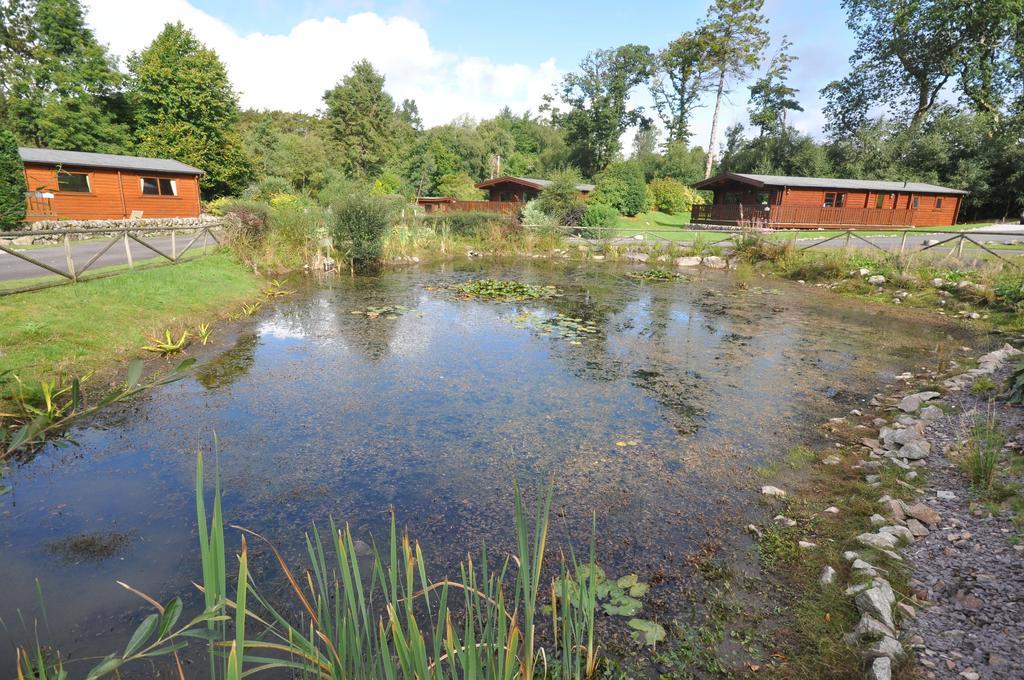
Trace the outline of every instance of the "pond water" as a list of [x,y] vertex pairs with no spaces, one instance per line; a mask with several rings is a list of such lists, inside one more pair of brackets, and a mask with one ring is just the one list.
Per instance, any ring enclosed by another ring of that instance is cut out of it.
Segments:
[[[0,675],[13,668],[12,646],[38,618],[41,637],[75,658],[119,649],[148,608],[114,582],[119,579],[161,600],[189,592],[200,574],[194,513],[193,480],[196,450],[218,437],[227,522],[263,532],[300,566],[304,530],[331,517],[350,524],[357,539],[383,538],[391,510],[423,545],[435,577],[453,573],[461,556],[485,543],[498,554],[511,551],[513,480],[518,479],[531,499],[548,478],[554,483],[552,546],[586,542],[592,512],[597,512],[599,561],[613,574],[632,572],[657,583],[650,606],[666,617],[693,576],[687,557],[711,546],[738,554],[749,548],[741,527],[761,517],[756,470],[800,443],[819,443],[818,424],[866,401],[882,381],[912,367],[934,363],[935,346],[964,344],[951,328],[793,283],[700,271],[687,280],[642,284],[610,265],[486,263],[472,261],[313,286],[268,304],[230,346],[204,351],[193,377],[155,390],[129,406],[73,429],[78,446],[48,448],[7,476],[13,491],[0,499]],[[445,285],[489,276],[558,286],[560,298],[509,304],[456,298]],[[560,338],[544,320],[558,314],[583,320],[597,332]],[[254,547],[257,580],[276,578],[267,551]],[[386,305],[404,306],[394,318],[368,318],[351,312]],[[89,534],[114,540],[90,554]],[[37,604],[37,577],[47,606],[45,624]]]

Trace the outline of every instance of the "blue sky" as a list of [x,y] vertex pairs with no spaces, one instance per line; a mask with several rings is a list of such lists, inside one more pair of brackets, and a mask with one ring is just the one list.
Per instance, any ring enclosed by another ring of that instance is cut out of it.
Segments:
[[[367,57],[385,73],[393,96],[416,98],[429,125],[445,122],[461,112],[480,118],[507,104],[516,110],[535,107],[561,74],[573,69],[587,51],[635,42],[659,48],[705,15],[705,2],[562,2],[527,0],[515,3],[471,2],[464,0],[312,0],[292,2],[281,0],[164,0],[159,4],[118,0],[86,0],[97,35],[122,56],[145,45],[166,20],[181,19],[224,58],[245,106],[315,111],[324,89],[341,77],[357,58]],[[791,79],[807,112],[793,117],[795,126],[816,135],[821,127],[819,89],[830,80],[844,76],[853,44],[840,2],[766,0],[765,10],[774,39],[788,34],[797,58]],[[747,84],[737,84],[723,112],[724,124],[746,121]],[[710,109],[700,110],[693,121],[697,136],[705,135],[710,125]],[[637,92],[636,103],[647,103],[647,95]]]

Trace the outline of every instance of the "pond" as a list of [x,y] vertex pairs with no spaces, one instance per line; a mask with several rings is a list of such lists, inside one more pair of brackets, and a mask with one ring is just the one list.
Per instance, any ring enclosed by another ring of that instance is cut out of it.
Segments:
[[[672,281],[643,282],[612,265],[464,261],[309,286],[269,304],[225,346],[202,352],[195,374],[72,430],[76,446],[48,447],[32,460],[15,466],[6,480],[14,491],[0,499],[0,620],[0,669],[13,668],[12,645],[39,619],[40,637],[73,657],[107,653],[121,647],[148,607],[114,582],[119,579],[161,600],[189,593],[200,574],[194,513],[193,480],[197,448],[209,452],[217,436],[227,522],[258,530],[279,545],[294,564],[302,565],[303,532],[334,517],[366,542],[384,537],[391,511],[423,546],[434,577],[455,573],[459,559],[485,542],[495,555],[511,552],[513,479],[533,498],[548,479],[554,484],[552,546],[585,545],[596,512],[598,561],[614,574],[633,572],[654,583],[647,616],[671,617],[693,582],[692,555],[711,549],[725,559],[751,552],[742,526],[762,518],[756,471],[799,444],[821,444],[820,422],[865,402],[884,380],[916,366],[933,365],[936,346],[967,342],[961,331],[880,305],[867,305],[795,283],[703,271]],[[486,277],[557,286],[560,295],[524,303],[460,299],[449,286]],[[253,546],[257,582],[273,583],[277,576],[266,550]],[[45,622],[38,606],[37,578],[46,604]],[[238,547],[238,532],[231,531],[228,545]],[[380,314],[352,313],[386,307]]]

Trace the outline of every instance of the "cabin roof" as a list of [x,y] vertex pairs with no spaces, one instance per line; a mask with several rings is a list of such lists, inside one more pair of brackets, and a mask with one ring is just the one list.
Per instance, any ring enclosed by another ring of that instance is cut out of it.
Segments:
[[714,189],[726,180],[732,180],[757,187],[772,186],[807,188],[861,190],[883,192],[894,192],[967,195],[967,191],[918,182],[867,180],[769,175],[727,172],[694,184],[696,189]]
[[[503,176],[495,178],[489,179],[475,185],[479,189],[487,188],[494,185],[504,183],[513,183],[523,185],[533,189],[541,190],[553,183],[549,180],[536,178],[513,176]],[[576,185],[577,190],[588,193],[594,190],[595,186],[594,184],[581,183]]]
[[19,152],[23,162],[28,163],[128,170],[196,175],[203,175],[204,171],[176,160],[100,153],[20,147]]

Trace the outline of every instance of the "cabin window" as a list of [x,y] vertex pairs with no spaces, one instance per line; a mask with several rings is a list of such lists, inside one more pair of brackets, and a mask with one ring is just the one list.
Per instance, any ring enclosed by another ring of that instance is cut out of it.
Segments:
[[879,193],[876,197],[875,206],[876,209],[881,209],[884,205],[884,195]]
[[736,191],[727,191],[724,195],[724,204],[732,205],[740,203],[742,198],[742,192]]
[[57,175],[58,185],[59,191],[66,192],[89,193],[91,190],[89,180],[89,175],[85,173],[74,173],[60,171]]
[[912,199],[912,208],[914,209],[918,209],[919,207],[919,197],[915,196]]
[[846,193],[841,193],[827,192],[825,195],[824,207],[835,207],[839,208],[844,207],[845,203]]
[[935,209],[937,210],[942,208],[942,201],[943,201],[942,197],[936,197],[935,200]]
[[142,194],[149,196],[176,196],[176,181],[171,179],[163,178],[149,178],[143,177],[141,181]]

